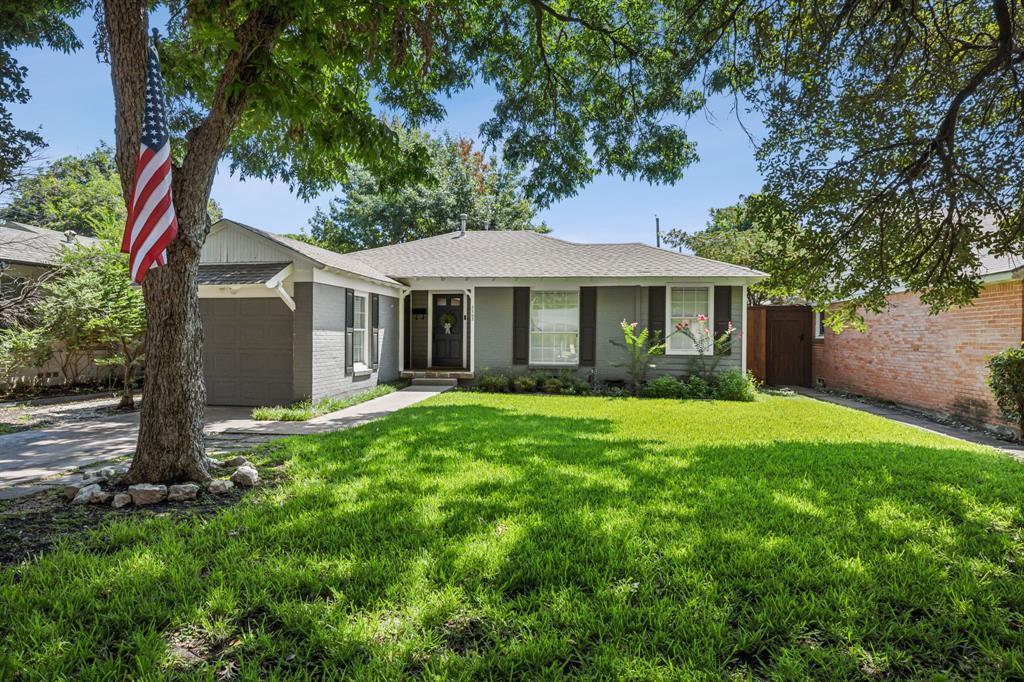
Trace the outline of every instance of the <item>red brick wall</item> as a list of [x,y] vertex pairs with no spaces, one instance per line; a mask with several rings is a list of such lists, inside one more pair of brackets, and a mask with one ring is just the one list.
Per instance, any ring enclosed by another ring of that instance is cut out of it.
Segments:
[[838,335],[827,329],[824,341],[814,341],[812,353],[812,375],[815,381],[823,379],[826,387],[995,425],[1003,425],[986,384],[986,361],[996,352],[1021,344],[1024,321],[1024,285],[1016,281],[986,286],[972,305],[932,316],[914,293],[896,294],[889,297],[890,307],[883,315],[866,315],[867,332],[845,329]]

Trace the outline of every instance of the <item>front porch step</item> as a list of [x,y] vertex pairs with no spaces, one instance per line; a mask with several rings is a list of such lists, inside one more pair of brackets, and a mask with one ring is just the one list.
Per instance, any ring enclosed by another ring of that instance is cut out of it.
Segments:
[[458,380],[454,378],[426,377],[422,377],[418,378],[412,378],[411,385],[447,386],[457,386]]
[[424,379],[464,380],[470,380],[474,379],[474,373],[463,369],[447,370],[440,369],[436,370],[421,370],[404,370],[400,373],[402,378],[415,380]]

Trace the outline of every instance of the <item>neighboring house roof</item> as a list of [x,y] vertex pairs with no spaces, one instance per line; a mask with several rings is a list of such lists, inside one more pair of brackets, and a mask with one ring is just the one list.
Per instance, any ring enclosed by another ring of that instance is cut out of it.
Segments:
[[64,233],[19,223],[6,223],[0,227],[0,259],[10,262],[47,267],[58,264],[60,251],[68,246],[79,245],[91,246],[98,243],[98,239],[75,235],[70,242]]
[[395,281],[382,272],[353,257],[353,254],[343,254],[328,250],[297,240],[280,235],[264,231],[232,220],[224,219],[218,222],[234,225],[263,237],[277,244],[321,265],[345,271],[359,276],[395,286],[403,286],[400,282]]
[[216,263],[200,264],[198,274],[198,285],[228,285],[263,284],[289,266],[290,262],[279,262],[275,263]]
[[399,244],[350,253],[346,256],[395,278],[429,277],[588,278],[631,277],[764,277],[764,273],[744,267],[674,252],[640,243],[587,244],[570,242],[529,231],[469,231],[450,233]]
[[991,278],[1006,273],[1012,273],[1024,267],[1024,260],[1020,255],[1011,254],[1000,256],[994,256],[987,252],[980,255],[980,260],[979,275],[983,278]]

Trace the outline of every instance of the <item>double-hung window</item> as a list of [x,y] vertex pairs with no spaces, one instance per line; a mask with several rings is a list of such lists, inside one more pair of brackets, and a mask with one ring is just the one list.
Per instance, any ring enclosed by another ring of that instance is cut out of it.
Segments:
[[529,360],[530,364],[543,365],[578,365],[579,309],[579,291],[530,291],[530,337]]
[[367,350],[368,346],[367,339],[368,326],[367,321],[368,308],[367,297],[364,295],[355,294],[353,303],[354,317],[353,322],[352,353],[353,363],[362,365],[364,367],[368,365]]
[[669,337],[666,352],[670,354],[696,354],[697,350],[693,341],[686,334],[677,331],[677,325],[684,324],[696,335],[701,334],[704,327],[713,331],[712,308],[712,299],[713,285],[689,285],[685,286],[669,286],[666,304],[668,321],[666,333]]

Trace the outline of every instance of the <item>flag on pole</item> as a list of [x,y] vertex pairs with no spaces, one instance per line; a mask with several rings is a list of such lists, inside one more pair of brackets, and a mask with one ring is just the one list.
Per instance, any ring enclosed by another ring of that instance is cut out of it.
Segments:
[[129,262],[131,280],[140,284],[150,268],[164,266],[167,261],[167,247],[177,234],[177,224],[171,193],[171,167],[169,133],[166,118],[163,81],[160,71],[155,37],[149,49],[147,65],[147,78],[139,157],[136,165],[132,195],[121,250],[130,254]]

